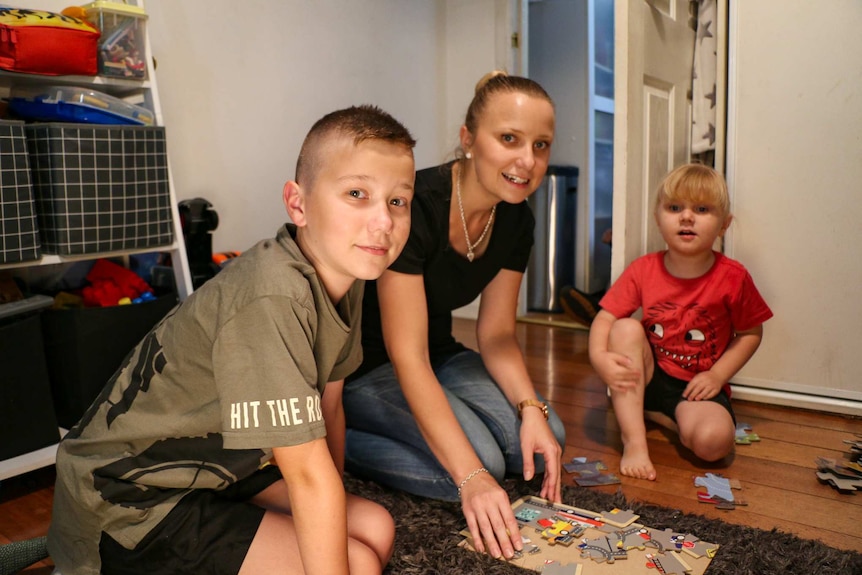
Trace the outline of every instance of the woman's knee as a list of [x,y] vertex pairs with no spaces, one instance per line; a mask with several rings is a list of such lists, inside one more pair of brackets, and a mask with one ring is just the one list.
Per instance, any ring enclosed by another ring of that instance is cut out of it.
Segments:
[[496,442],[491,442],[478,445],[474,443],[473,446],[476,453],[486,470],[499,482],[503,480],[506,472],[506,459],[504,454]]

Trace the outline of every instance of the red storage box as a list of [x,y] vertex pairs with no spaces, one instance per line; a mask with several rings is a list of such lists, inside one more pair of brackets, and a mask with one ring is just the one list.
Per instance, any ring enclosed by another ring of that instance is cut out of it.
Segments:
[[98,71],[98,41],[101,34],[90,24],[77,18],[46,11],[0,7],[0,68],[15,72],[49,75],[96,75]]

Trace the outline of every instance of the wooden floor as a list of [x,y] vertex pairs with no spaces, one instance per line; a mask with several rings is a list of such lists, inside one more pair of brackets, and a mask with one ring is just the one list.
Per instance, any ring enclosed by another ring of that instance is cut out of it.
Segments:
[[[776,529],[808,539],[818,539],[836,548],[862,552],[862,495],[844,495],[816,481],[814,459],[819,456],[840,459],[847,448],[843,440],[852,438],[854,433],[862,433],[861,419],[739,401],[733,404],[739,421],[750,423],[762,441],[746,446],[737,446],[735,455],[721,465],[705,465],[693,460],[672,434],[650,424],[648,434],[652,459],[659,473],[656,482],[622,477],[622,485],[591,488],[612,492],[620,487],[627,498],[652,503],[767,530]],[[549,316],[534,316],[519,324],[519,337],[537,390],[549,400],[566,425],[568,438],[563,460],[581,456],[603,461],[613,473],[618,471],[621,448],[617,424],[606,394],[606,388],[588,363],[586,329],[568,326]],[[53,469],[48,468],[4,481],[0,487],[0,544],[45,535],[50,521]],[[731,511],[721,511],[697,501],[693,477],[710,470],[742,482],[740,496],[750,504]],[[469,346],[475,343],[473,320],[455,319],[456,336]],[[51,569],[47,561],[26,571],[31,575],[47,575]],[[564,475],[564,482],[572,484],[572,476]],[[554,325],[538,323],[550,319]]]

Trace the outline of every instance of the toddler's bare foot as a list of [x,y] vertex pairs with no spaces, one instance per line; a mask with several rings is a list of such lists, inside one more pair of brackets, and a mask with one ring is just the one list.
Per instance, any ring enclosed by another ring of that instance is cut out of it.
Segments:
[[620,471],[624,475],[640,479],[656,480],[656,471],[649,457],[648,449],[645,443],[643,444],[629,444],[625,445],[622,457],[620,463]]

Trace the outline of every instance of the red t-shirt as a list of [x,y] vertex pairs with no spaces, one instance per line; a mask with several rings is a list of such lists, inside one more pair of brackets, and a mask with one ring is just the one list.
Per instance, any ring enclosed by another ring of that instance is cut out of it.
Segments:
[[629,265],[600,301],[600,307],[618,318],[629,317],[641,307],[643,311],[642,323],[659,366],[669,375],[688,382],[698,373],[709,370],[724,352],[735,333],[752,329],[772,317],[772,312],[756,288],[750,274],[740,263],[715,251],[715,263],[708,272],[698,278],[684,279],[674,277],[664,268],[664,251],[641,256]]

